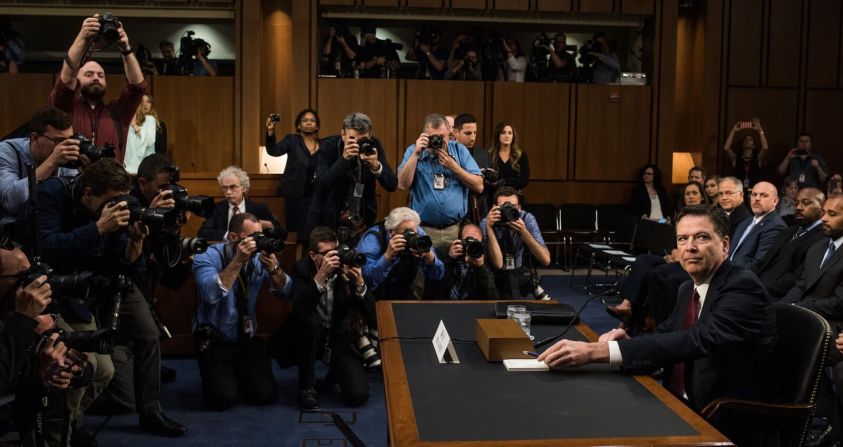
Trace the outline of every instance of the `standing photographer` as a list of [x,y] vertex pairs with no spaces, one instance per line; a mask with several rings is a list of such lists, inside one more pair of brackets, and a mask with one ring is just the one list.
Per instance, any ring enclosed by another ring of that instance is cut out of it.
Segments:
[[293,283],[282,269],[276,257],[283,245],[282,241],[264,236],[259,219],[250,213],[240,213],[232,218],[225,243],[214,244],[204,253],[195,256],[193,270],[199,298],[199,306],[193,321],[193,327],[197,348],[197,357],[205,402],[209,409],[219,411],[229,408],[240,393],[252,404],[263,405],[275,402],[277,391],[266,346],[257,336],[256,303],[263,284],[269,281],[271,293],[280,298],[288,296]]
[[357,57],[358,46],[356,38],[348,32],[347,26],[339,25],[331,25],[322,47],[322,73],[326,74],[330,73],[340,77],[349,77],[353,70],[354,61]]
[[[111,284],[118,275],[142,269],[144,261],[142,255],[144,240],[150,231],[140,220],[130,223],[131,213],[125,195],[129,194],[132,185],[129,174],[111,159],[103,159],[92,164],[77,178],[52,177],[38,186],[41,236],[40,256],[59,274],[74,274],[89,272]],[[135,395],[136,409],[140,417],[141,430],[167,436],[182,436],[186,430],[184,426],[167,418],[160,410],[160,359],[159,330],[142,293],[132,284],[120,303],[119,310],[119,327],[133,340]],[[62,319],[75,330],[85,330],[96,327],[93,315],[81,297],[88,294],[77,291],[59,297],[59,308]],[[99,382],[95,381],[84,396],[68,400],[68,406],[78,422],[86,408],[93,402],[109,381]],[[108,300],[119,293],[115,289],[96,294],[94,307],[111,309],[113,304]],[[107,369],[113,369],[109,355],[97,356]]]
[[827,162],[820,156],[813,151],[812,144],[812,137],[808,132],[803,132],[797,138],[797,147],[791,149],[782,161],[778,166],[778,173],[783,176],[789,176],[797,179],[799,188],[808,187],[820,188],[826,181],[829,176],[830,171]]
[[210,54],[211,50],[210,44],[200,39],[194,39],[195,53],[196,60],[200,63],[194,65],[194,69],[193,76],[217,76],[218,65],[216,61],[208,59],[208,55]]
[[553,41],[547,48],[549,52],[551,65],[549,75],[549,80],[556,82],[575,82],[577,78],[577,69],[574,55],[567,50],[567,38],[564,33],[560,32],[554,36]]
[[447,71],[445,75],[445,80],[482,80],[482,73],[481,66],[479,62],[479,56],[476,50],[472,49],[467,49],[463,58],[455,60],[452,66]]
[[396,49],[402,49],[402,45],[393,43],[389,40],[376,39],[376,28],[373,26],[367,26],[362,27],[362,42],[363,46],[357,50],[357,66],[359,77],[364,78],[394,78],[400,66],[400,61]]
[[485,247],[481,229],[477,225],[467,224],[462,227],[459,239],[452,241],[450,245],[443,245],[435,249],[436,256],[444,262],[444,276],[440,281],[427,280],[425,286],[425,299],[432,300],[496,300],[500,296],[495,283],[494,274],[485,261]]
[[419,64],[416,76],[417,79],[424,79],[439,80],[444,79],[446,71],[449,52],[447,48],[440,45],[441,35],[441,31],[435,28],[421,28],[416,30],[413,47],[408,50],[406,54],[406,59],[410,61],[417,61]]
[[[49,96],[50,104],[70,114],[75,131],[90,139],[94,145],[111,144],[115,149],[117,162],[123,162],[127,131],[132,118],[148,86],[122,24],[108,14],[102,17],[96,14],[84,20],[80,31],[68,51],[63,63],[61,71]],[[94,42],[103,42],[110,43],[116,41],[122,57],[124,69],[127,81],[118,99],[113,100],[106,105],[103,100],[106,93],[106,81],[104,69],[97,62],[90,60],[80,66],[87,47]]]
[[[517,191],[510,187],[502,187],[497,190],[494,196],[494,205],[489,212],[488,216],[481,221],[480,227],[487,242],[487,250],[492,267],[497,270],[496,281],[502,299],[509,299],[520,295],[525,297],[530,293],[535,293],[538,285],[534,273],[525,271],[524,260],[525,255],[536,259],[542,266],[550,265],[550,255],[542,236],[537,222],[534,216],[521,209],[521,199]],[[527,278],[524,277],[527,273],[531,274],[529,280],[535,282],[530,288],[525,287]]]
[[590,81],[597,84],[617,84],[620,77],[621,71],[620,62],[617,54],[610,50],[608,39],[604,33],[598,32],[593,35],[592,44],[583,46],[580,51],[584,65],[591,65],[590,70],[591,77]]

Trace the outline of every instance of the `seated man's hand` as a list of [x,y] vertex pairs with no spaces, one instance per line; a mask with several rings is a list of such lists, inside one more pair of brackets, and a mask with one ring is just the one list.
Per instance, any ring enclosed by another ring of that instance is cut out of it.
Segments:
[[51,296],[52,292],[46,275],[41,275],[25,287],[19,287],[15,293],[15,310],[31,318],[35,318],[40,315],[51,301]]
[[598,338],[598,342],[604,342],[622,340],[630,338],[626,331],[620,328],[615,328],[603,334]]
[[549,367],[556,368],[582,366],[594,361],[593,354],[595,344],[584,342],[568,340],[565,339],[558,342],[549,348],[538,357],[537,360],[546,363]]

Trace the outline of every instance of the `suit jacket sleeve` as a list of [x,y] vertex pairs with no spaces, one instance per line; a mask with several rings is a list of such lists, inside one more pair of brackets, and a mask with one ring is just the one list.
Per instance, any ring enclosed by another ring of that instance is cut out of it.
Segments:
[[156,134],[155,147],[155,154],[167,154],[167,131],[165,123],[163,121],[159,121],[160,127]]
[[[210,241],[221,241],[225,240],[226,228],[219,228],[216,221],[227,222],[228,207],[220,207],[218,204],[212,217],[204,220],[198,232],[198,237],[200,237]],[[224,218],[222,215],[223,211],[225,214]]]
[[294,264],[292,271],[293,283],[292,294],[293,312],[301,318],[305,318],[315,311],[320,295],[321,295],[313,278],[316,273],[311,274],[306,263],[311,261],[308,259],[302,259]]
[[843,320],[843,284],[838,284],[835,288],[832,296],[826,297],[819,297],[809,296],[795,304],[800,306],[818,313],[829,320],[838,321]]
[[779,218],[773,218],[759,235],[759,238],[757,248],[754,253],[751,254],[749,262],[745,267],[747,268],[754,269],[764,258],[766,254],[776,241],[776,237],[785,229],[785,223]]

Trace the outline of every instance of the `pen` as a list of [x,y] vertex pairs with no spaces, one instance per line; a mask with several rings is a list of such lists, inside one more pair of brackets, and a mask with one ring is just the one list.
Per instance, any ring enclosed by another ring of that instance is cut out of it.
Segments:
[[533,357],[538,357],[539,355],[538,353],[529,351],[522,351],[523,354]]

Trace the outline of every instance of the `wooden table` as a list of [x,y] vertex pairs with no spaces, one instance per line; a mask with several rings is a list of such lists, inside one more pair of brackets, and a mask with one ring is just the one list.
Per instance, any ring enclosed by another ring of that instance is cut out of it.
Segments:
[[[648,376],[629,376],[605,365],[597,365],[558,372],[507,372],[502,364],[486,362],[473,340],[475,318],[494,318],[494,301],[438,302],[379,301],[376,306],[381,338],[414,337],[410,340],[385,340],[381,343],[390,445],[395,446],[571,446],[613,445],[669,445],[698,446],[733,445],[728,439]],[[441,318],[452,337],[469,340],[455,345],[461,364],[438,364],[430,339],[435,331]],[[565,338],[596,340],[596,334],[584,324],[578,324]],[[560,332],[560,327],[533,324],[533,332],[537,339]]]

